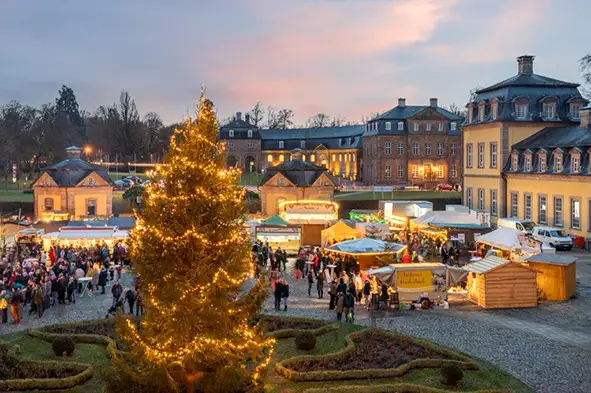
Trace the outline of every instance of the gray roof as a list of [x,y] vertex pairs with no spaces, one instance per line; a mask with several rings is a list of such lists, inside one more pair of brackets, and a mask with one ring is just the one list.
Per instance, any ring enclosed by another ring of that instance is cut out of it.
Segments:
[[478,274],[482,274],[487,273],[497,268],[505,265],[511,262],[505,259],[494,256],[489,256],[478,261],[470,263],[462,267],[464,270]]
[[[278,173],[280,173],[296,186],[301,187],[307,187],[312,186],[315,181],[324,173],[328,170],[324,167],[315,165],[309,162],[298,160],[292,160],[276,166],[268,168],[261,183],[263,185],[274,176]],[[332,179],[327,172],[327,176]]]
[[557,88],[561,87],[572,88],[577,88],[580,84],[562,81],[537,74],[533,73],[521,73],[502,81],[477,91],[476,94],[480,94],[508,87],[531,87],[533,86],[547,88]]
[[[450,122],[455,122],[459,124],[465,119],[441,107],[421,106],[405,106],[397,106],[385,112],[374,119],[368,121],[368,125],[377,124],[376,129],[372,129],[370,128],[364,132],[364,136],[385,135],[407,135],[408,131],[407,120],[417,114],[425,110],[431,109],[443,116]],[[448,135],[460,135],[460,131],[458,127],[455,131],[450,129],[447,132]],[[386,120],[394,122],[391,126],[391,130],[386,130],[385,125]],[[399,121],[403,121],[404,125],[403,130],[399,130],[397,123]],[[433,131],[433,134],[437,134],[437,131]]]
[[[219,134],[220,139],[261,139],[260,130],[259,128],[242,119],[239,120],[235,118],[232,121],[220,127]],[[229,133],[230,129],[234,131],[234,137],[230,138]],[[252,137],[248,137],[248,130],[252,130]]]
[[[322,145],[329,149],[358,149],[361,145],[361,137],[364,131],[364,125],[312,128],[285,129],[279,130],[261,130],[262,150],[291,150],[299,148],[306,150],[312,150]],[[283,141],[284,147],[280,148],[278,142]],[[303,140],[305,144],[303,148],[301,144]]]
[[73,187],[80,183],[85,178],[89,175],[94,172],[106,181],[109,185],[114,185],[106,169],[89,163],[79,158],[70,158],[43,169],[41,174],[48,173],[50,177],[54,180],[59,187]]
[[135,217],[112,217],[106,220],[77,221],[73,220],[68,222],[66,226],[71,227],[117,227],[122,230],[133,228],[135,224]]
[[546,253],[539,253],[541,254],[534,255],[526,258],[525,261],[530,262],[542,263],[558,265],[567,266],[577,261],[578,258],[573,256],[565,255],[550,254]]

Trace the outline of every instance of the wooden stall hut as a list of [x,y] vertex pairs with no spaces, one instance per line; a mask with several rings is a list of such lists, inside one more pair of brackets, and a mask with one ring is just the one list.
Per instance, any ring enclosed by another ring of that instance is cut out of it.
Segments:
[[333,225],[328,228],[324,229],[321,233],[322,243],[322,247],[326,247],[333,244],[343,241],[347,240],[351,240],[363,237],[361,233],[354,228],[345,223],[343,220],[339,220]]
[[527,266],[494,256],[489,256],[476,262],[470,263],[462,268],[468,272],[467,284],[468,298],[474,303],[484,308],[521,308],[537,306],[537,295],[536,272]]
[[567,255],[557,255],[541,253],[526,258],[524,262],[537,272],[537,284],[541,300],[556,301],[565,301],[574,296],[576,291],[576,263],[577,258]]

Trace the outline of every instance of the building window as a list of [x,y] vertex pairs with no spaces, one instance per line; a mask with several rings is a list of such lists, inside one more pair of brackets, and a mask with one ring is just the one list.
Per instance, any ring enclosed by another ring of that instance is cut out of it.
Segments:
[[392,172],[391,167],[390,165],[386,165],[385,168],[385,177],[387,178],[391,178]]
[[372,168],[372,177],[375,177],[373,178],[377,177],[377,168],[375,164],[374,164]]
[[402,165],[398,165],[397,170],[397,177],[399,178],[403,178],[404,176],[404,169]]
[[457,151],[456,144],[454,143],[452,143],[450,147],[450,151],[451,155],[456,155],[456,149]]
[[392,125],[391,122],[387,121],[386,123],[385,121],[385,128],[386,130],[390,130],[392,129]]
[[451,125],[451,130],[454,131],[456,130],[457,124],[456,122],[452,122]]
[[390,142],[386,142],[384,146],[384,154],[387,155],[391,155],[391,144]]
[[247,148],[250,149],[254,148],[253,147],[253,142],[248,142],[247,144]]
[[580,112],[581,104],[571,104],[570,107],[570,114],[571,118],[575,120],[579,120],[580,118]]
[[401,121],[397,123],[398,130],[401,131],[404,129],[404,123]]
[[497,150],[498,146],[496,142],[494,143],[490,143],[490,167],[493,168],[497,168]]
[[441,156],[442,154],[443,156],[443,143],[438,143],[437,148],[437,154]]
[[497,216],[497,190],[491,190],[490,193],[491,200],[490,209],[490,214],[493,216]]
[[480,210],[484,210],[485,206],[485,190],[481,188],[479,188],[478,191],[478,209]]
[[531,172],[532,168],[532,156],[531,154],[527,154],[525,155],[524,164],[524,170],[527,172]]
[[403,143],[399,143],[398,146],[398,154],[400,155],[404,155],[405,145]]
[[234,147],[234,142],[228,142],[228,149],[233,149]]
[[443,179],[444,177],[444,166],[442,165],[440,165],[436,167],[437,176],[439,179]]
[[511,165],[511,170],[513,171],[517,171],[518,169],[518,165],[519,157],[517,153],[513,153],[511,157],[512,158]]
[[473,119],[473,105],[471,104],[470,103],[467,107],[468,123],[472,123]]
[[563,170],[563,165],[562,158],[563,158],[561,153],[556,153],[555,156],[554,168],[554,172],[562,172]]
[[306,142],[304,141],[300,141],[300,147],[301,149],[305,149],[306,147]]
[[412,167],[412,175],[413,179],[419,178],[418,177],[418,166],[414,165]]
[[413,129],[415,132],[419,131],[419,124],[415,122],[413,125]]
[[482,122],[484,121],[485,111],[485,106],[484,104],[480,104],[478,108],[478,118],[480,122]]
[[279,149],[284,149],[285,145],[284,141],[279,141]]
[[343,154],[339,154],[339,162],[342,162],[343,160]]
[[252,138],[253,136],[253,132],[252,130],[248,130],[247,132],[247,136],[248,138]]
[[87,178],[87,185],[90,186],[94,186],[96,183],[96,181],[94,177],[91,176]]
[[497,119],[498,115],[498,103],[494,102],[491,105],[491,111],[492,119],[495,120]]
[[277,180],[277,185],[282,186],[280,185],[284,185],[284,180],[282,176],[279,176]]
[[431,145],[430,143],[426,143],[425,146],[425,154],[427,155],[431,155]]
[[473,164],[473,143],[472,145],[471,143],[466,145],[466,164],[467,168],[472,168]]
[[484,154],[485,144],[483,143],[478,143],[478,168],[484,168]]
[[452,178],[456,178],[457,176],[457,170],[455,165],[452,165],[450,168],[450,177]]
[[306,155],[304,154],[302,154],[301,158],[302,156],[301,160],[303,161],[306,161]]
[[377,145],[375,142],[372,146],[372,154],[373,156],[377,156]]
[[438,123],[438,132],[443,132],[444,130],[444,123]]
[[89,216],[95,216],[97,213],[96,209],[97,205],[97,203],[96,199],[87,199],[86,202],[86,215]]
[[54,208],[54,202],[53,198],[44,198],[44,210],[49,211],[53,210]]
[[561,227],[563,226],[563,201],[561,197],[554,197],[554,226]]
[[466,204],[469,209],[472,209],[473,205],[473,199],[472,188],[467,188],[466,191],[466,200],[467,198]]
[[414,141],[412,151],[413,155],[419,155],[419,145],[416,141],[415,143]]
[[532,220],[532,198],[531,194],[524,194],[524,219]]
[[555,104],[553,103],[544,103],[543,106],[543,117],[547,119],[553,119],[554,117],[555,108]]
[[542,172],[546,172],[547,170],[547,157],[545,153],[543,153],[539,155],[539,171]]
[[229,134],[228,132],[230,138],[234,138],[234,130],[229,130]]
[[432,124],[430,123],[426,124],[425,127],[426,131],[430,132],[432,128]]
[[279,156],[279,160],[280,162],[284,162],[285,158],[283,154],[282,154],[280,155]]
[[310,160],[311,162],[315,162],[315,155],[313,154],[310,155]]
[[577,199],[571,198],[570,202],[571,212],[571,228],[574,229],[580,229],[581,227],[581,203],[579,199]]
[[528,105],[524,103],[518,103],[516,104],[515,105],[515,115],[517,119],[526,119],[527,115],[527,113]]
[[269,154],[267,158],[267,160],[269,163],[273,162],[273,155],[271,154]]
[[580,155],[578,154],[574,154],[572,155],[571,164],[571,172],[574,173],[579,173],[580,169]]
[[518,194],[517,192],[513,192],[511,193],[511,197],[510,216],[513,217],[518,217]]
[[332,154],[332,162],[336,162],[336,154]]
[[538,222],[541,224],[547,224],[547,198],[544,194],[544,196],[540,195],[539,197],[538,195]]

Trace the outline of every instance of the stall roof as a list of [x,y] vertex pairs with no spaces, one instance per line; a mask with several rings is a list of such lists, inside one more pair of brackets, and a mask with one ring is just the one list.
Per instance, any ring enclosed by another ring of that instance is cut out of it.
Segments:
[[285,226],[289,225],[289,223],[277,214],[275,214],[266,220],[262,222],[262,225],[271,226]]
[[344,241],[329,247],[326,249],[329,251],[339,252],[351,254],[370,254],[393,253],[402,250],[405,246],[398,243],[386,242],[385,241],[368,238],[362,238],[358,239]]
[[53,232],[46,234],[42,236],[43,238],[58,239],[86,239],[91,240],[114,239],[119,239],[126,238],[130,235],[128,231],[99,231],[90,229],[88,230],[75,230],[69,231]]
[[578,258],[572,256],[564,255],[549,254],[545,253],[541,253],[536,255],[530,256],[524,259],[526,262],[543,263],[563,266],[567,266],[577,261]]
[[431,211],[424,214],[423,216],[413,219],[412,222],[417,225],[429,225],[441,227],[475,229],[488,228],[489,226],[480,222],[479,218],[472,214],[464,212],[454,211]]
[[511,262],[505,259],[494,256],[489,256],[478,261],[463,266],[464,270],[478,274],[482,274],[487,273],[497,268],[505,265]]
[[325,233],[329,233],[334,232],[341,234],[350,234],[351,236],[355,236],[357,237],[362,236],[360,232],[346,223],[344,220],[339,220],[333,225],[328,228],[325,229],[321,232]]
[[486,234],[481,235],[476,238],[476,242],[486,244],[500,249],[507,250],[511,251],[517,248],[523,248],[519,238],[520,231],[512,228],[500,227],[495,230]]

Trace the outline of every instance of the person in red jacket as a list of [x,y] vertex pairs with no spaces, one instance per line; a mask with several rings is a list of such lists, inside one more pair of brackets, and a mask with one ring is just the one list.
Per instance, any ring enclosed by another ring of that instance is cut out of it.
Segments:
[[401,262],[404,263],[411,263],[411,257],[408,252],[409,251],[405,250],[403,255],[401,259]]

